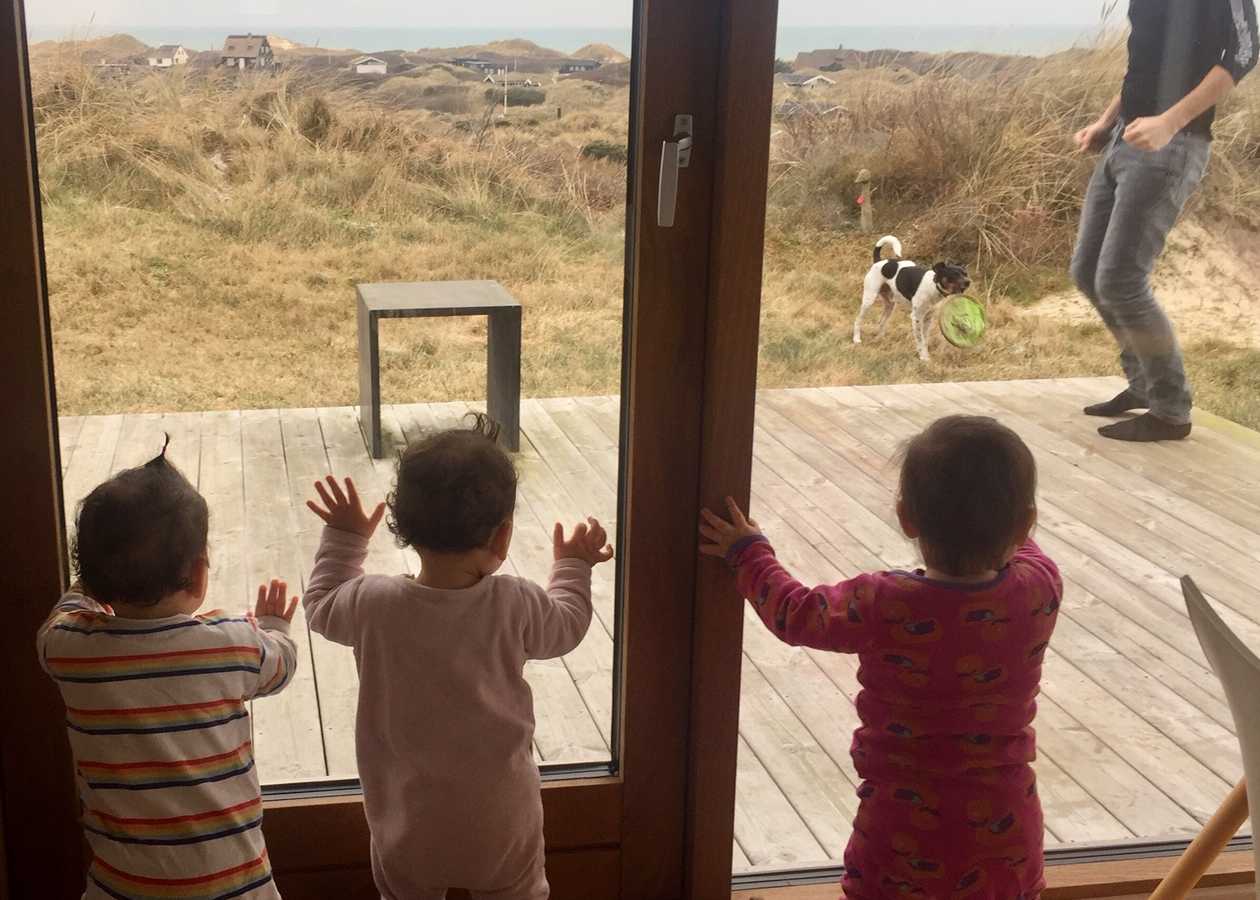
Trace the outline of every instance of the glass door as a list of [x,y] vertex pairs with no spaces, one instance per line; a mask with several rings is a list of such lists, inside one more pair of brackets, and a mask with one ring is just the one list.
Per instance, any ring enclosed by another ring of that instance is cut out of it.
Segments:
[[[1233,203],[1225,184],[1238,176],[1235,136],[1246,130],[1257,87],[1244,81],[1217,114],[1214,167],[1176,229],[1153,283],[1179,330],[1200,406],[1192,438],[1181,445],[1126,444],[1101,438],[1081,408],[1121,390],[1114,340],[1072,281],[1070,263],[1087,183],[1097,159],[1072,153],[1072,134],[1095,119],[1119,91],[1125,68],[1125,4],[1074,3],[1009,6],[994,20],[992,4],[959,2],[937,10],[857,19],[843,6],[781,0],[768,143],[770,156],[751,510],[786,568],[805,585],[832,585],[865,572],[904,571],[912,581],[925,562],[897,519],[899,453],[908,440],[944,414],[993,416],[1022,435],[1040,465],[1038,542],[1060,567],[1066,585],[1038,699],[1036,773],[1050,862],[1178,851],[1216,809],[1242,774],[1234,721],[1192,630],[1177,581],[1184,573],[1216,583],[1213,600],[1241,635],[1257,632],[1255,609],[1223,573],[1257,552],[1260,516],[1245,463],[1254,457],[1255,394],[1217,371],[1255,354],[1255,330],[1203,321],[1201,310],[1239,295],[1227,263],[1215,270],[1207,301],[1189,271],[1198,233]],[[755,885],[796,870],[837,879],[864,791],[882,789],[864,782],[859,691],[881,677],[851,654],[789,647],[749,611],[744,632],[733,867],[737,882]],[[864,310],[873,257],[936,265],[976,302],[978,320],[941,306],[917,344],[907,281],[877,280]],[[968,672],[933,673],[930,650],[911,641],[882,660],[908,689]],[[898,886],[908,892],[933,892],[929,859]],[[984,727],[959,735],[964,750],[984,763]],[[931,816],[930,799],[909,771],[901,788]],[[916,722],[886,724],[912,742]],[[976,828],[1002,825],[978,809]]]
[[[298,7],[265,14],[232,4],[186,17],[122,4],[89,18],[72,5],[31,7],[6,35],[16,53],[4,76],[22,89],[6,112],[28,129],[35,157],[10,171],[38,175],[35,237],[46,277],[46,333],[25,332],[25,352],[53,376],[48,393],[67,548],[79,499],[103,478],[152,457],[170,434],[172,458],[211,504],[212,605],[242,608],[258,580],[279,576],[300,590],[319,531],[303,506],[310,484],[324,472],[351,475],[371,498],[386,496],[397,450],[486,406],[488,370],[502,364],[485,321],[474,317],[383,319],[375,357],[362,354],[356,307],[367,285],[491,283],[521,306],[518,401],[520,494],[509,571],[542,581],[549,567],[551,523],[596,515],[617,534],[618,563],[596,571],[594,624],[581,647],[564,659],[528,667],[538,723],[535,742],[558,886],[593,877],[601,895],[651,896],[683,889],[690,631],[670,625],[669,613],[691,604],[695,563],[691,536],[699,450],[704,322],[714,165],[712,149],[718,3],[622,4],[599,9],[501,4],[494,11],[379,9],[376,22]],[[252,708],[257,765],[269,800],[268,837],[279,880],[297,894],[362,883],[368,867],[352,742],[357,685],[352,655],[307,631],[299,617],[300,674],[287,691]],[[367,568],[406,574],[418,563],[378,534]],[[379,435],[359,378],[365,364],[379,374]],[[340,838],[311,847],[312,831]]]
[[[519,391],[490,412],[520,422],[520,491],[513,548],[504,571],[545,582],[551,564],[551,525],[596,516],[614,533],[618,524],[633,6],[616,2],[582,12],[507,3],[496,13],[384,5],[368,18],[296,8],[257,16],[231,4],[200,10],[191,22],[120,3],[107,17],[77,21],[73,4],[41,4],[29,10],[28,24],[67,523],[72,538],[76,503],[102,478],[153,456],[169,432],[172,459],[206,495],[212,515],[210,605],[243,608],[257,582],[278,576],[299,590],[318,542],[321,523],[304,508],[312,483],[327,471],[352,476],[371,503],[387,496],[399,450],[437,429],[458,427],[469,410],[486,410],[487,364],[519,372]],[[308,632],[298,612],[300,672],[284,693],[254,704],[255,757],[264,784],[278,786],[355,779],[354,730],[358,685],[352,653]],[[529,664],[537,718],[535,753],[544,770],[615,767],[616,567],[595,570],[595,624],[568,659]],[[500,348],[485,316],[380,320],[378,357],[365,360],[355,305],[378,283],[419,305],[450,295],[501,296],[521,306],[519,344]],[[366,566],[376,572],[415,572],[420,561],[381,528]],[[379,383],[379,433],[368,419],[359,375],[368,366]]]

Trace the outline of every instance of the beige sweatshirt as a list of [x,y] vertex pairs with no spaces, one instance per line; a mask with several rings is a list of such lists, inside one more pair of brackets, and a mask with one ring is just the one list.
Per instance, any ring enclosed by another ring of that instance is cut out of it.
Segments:
[[543,848],[539,774],[530,752],[535,724],[531,691],[522,673],[526,660],[560,657],[578,646],[591,623],[591,565],[573,558],[556,562],[548,590],[517,576],[492,576],[463,591],[426,588],[407,576],[363,575],[369,543],[358,535],[325,527],[303,603],[311,630],[354,649],[360,684],[355,740],[378,887],[387,900],[400,900],[421,889],[448,887],[491,890],[512,884],[532,866],[541,865]]

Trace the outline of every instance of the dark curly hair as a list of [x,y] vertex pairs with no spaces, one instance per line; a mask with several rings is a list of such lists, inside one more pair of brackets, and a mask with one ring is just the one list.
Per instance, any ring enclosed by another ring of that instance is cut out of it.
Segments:
[[86,592],[99,602],[154,606],[166,596],[191,588],[196,564],[206,555],[208,538],[208,503],[166,457],[169,435],[161,453],[146,464],[121,472],[98,486],[79,504],[76,515],[76,534],[72,552],[75,571]]
[[395,488],[387,498],[390,514],[387,524],[399,545],[437,552],[458,553],[484,547],[490,542],[497,528],[514,515],[518,476],[509,455],[498,445],[499,426],[484,414],[474,414],[472,427],[441,431],[407,447],[399,456]]
[[900,498],[905,516],[920,532],[920,548],[928,565],[955,576],[966,576],[1001,567],[1013,543],[1021,538],[1035,509],[1037,478],[1036,464],[1030,449],[1014,431],[991,418],[975,416],[952,416],[939,419],[910,441],[904,449],[900,477]]

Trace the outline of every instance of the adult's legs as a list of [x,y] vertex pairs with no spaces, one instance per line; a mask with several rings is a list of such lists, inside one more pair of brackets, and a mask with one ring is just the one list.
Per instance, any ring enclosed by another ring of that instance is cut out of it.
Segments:
[[1071,275],[1079,290],[1093,305],[1119,345],[1121,366],[1129,383],[1128,398],[1122,395],[1110,403],[1087,409],[1091,414],[1110,414],[1145,404],[1146,386],[1142,366],[1135,353],[1128,347],[1126,335],[1107,306],[1101,302],[1098,290],[1098,274],[1104,246],[1111,225],[1116,203],[1117,184],[1109,165],[1118,148],[1110,144],[1099,162],[1091,179],[1084,203],[1077,241],[1071,264]]
[[1151,290],[1150,277],[1165,246],[1167,237],[1205,171],[1209,149],[1206,140],[1182,135],[1161,152],[1149,153],[1119,144],[1109,162],[1115,185],[1112,210],[1095,273],[1096,303],[1122,347],[1122,357],[1131,388],[1147,399],[1153,417],[1172,426],[1189,424],[1192,401],[1180,349],[1171,324]]

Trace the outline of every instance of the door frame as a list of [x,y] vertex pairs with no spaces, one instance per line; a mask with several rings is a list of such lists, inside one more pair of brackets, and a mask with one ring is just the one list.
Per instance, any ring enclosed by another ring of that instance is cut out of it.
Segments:
[[80,880],[73,871],[82,868],[82,839],[76,821],[78,807],[72,764],[57,691],[39,667],[34,649],[35,633],[62,587],[67,560],[61,510],[60,474],[54,385],[51,378],[51,335],[45,298],[41,224],[32,140],[33,118],[28,96],[22,9],[15,1],[4,5],[0,25],[0,211],[0,283],[5,284],[5,302],[0,303],[0,352],[5,374],[0,413],[12,426],[0,454],[0,552],[9,560],[21,560],[6,580],[3,599],[6,621],[0,650],[9,661],[7,690],[0,692],[0,815],[7,887],[16,899],[36,884],[64,897]]

